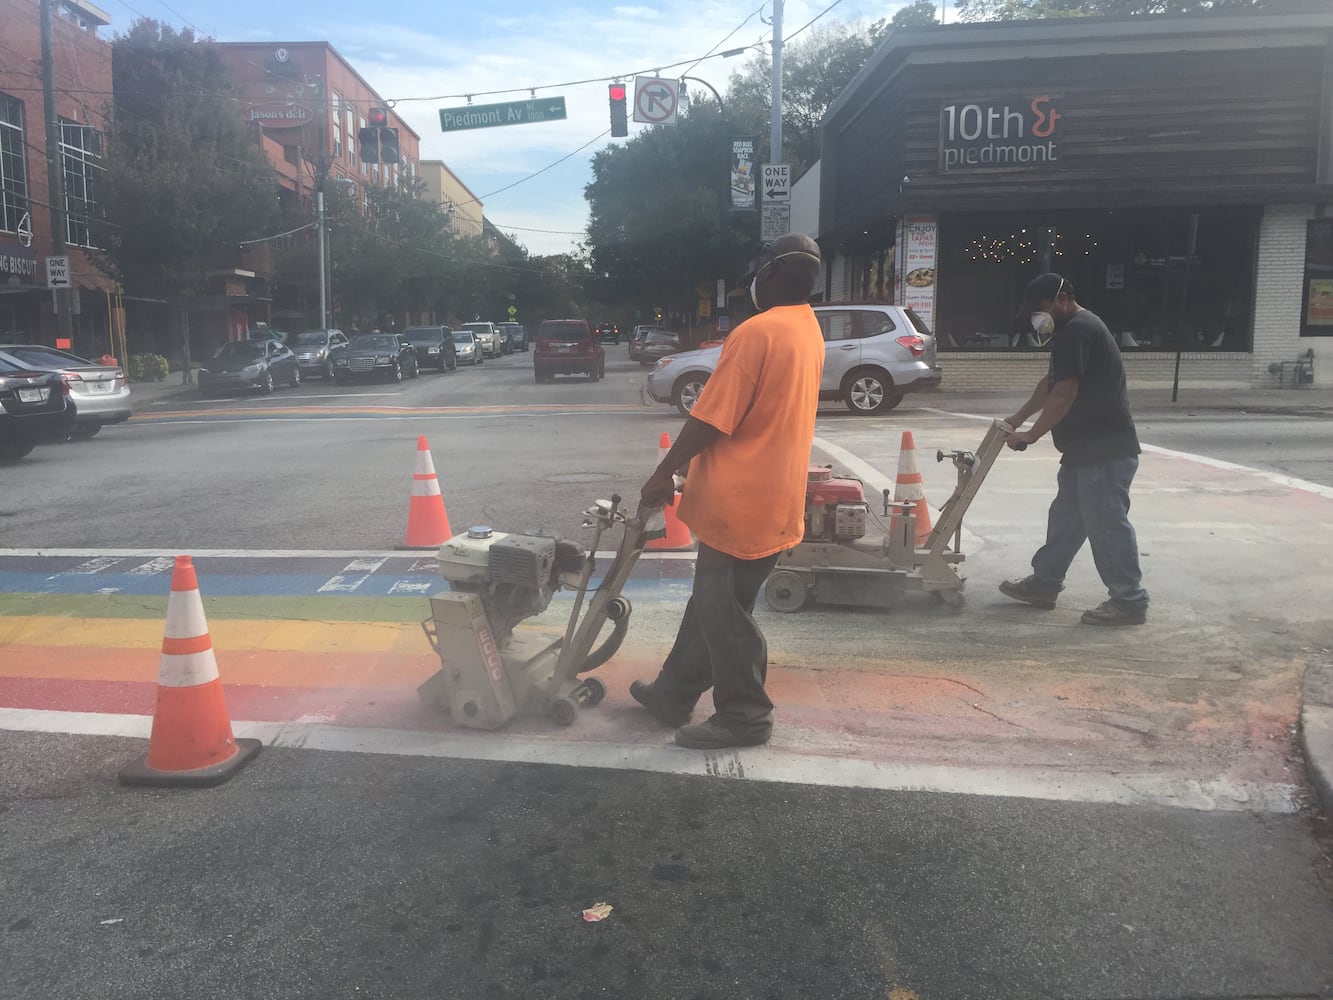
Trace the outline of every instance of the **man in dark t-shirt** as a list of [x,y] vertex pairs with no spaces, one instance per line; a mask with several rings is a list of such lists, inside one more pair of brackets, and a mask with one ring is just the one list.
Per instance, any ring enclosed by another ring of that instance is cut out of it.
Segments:
[[[1073,286],[1059,274],[1049,273],[1036,277],[1027,287],[1021,314],[1026,314],[1038,336],[1052,336],[1050,369],[1026,404],[1006,421],[1016,430],[1008,439],[1009,448],[1021,451],[1049,431],[1061,456],[1057,495],[1049,510],[1046,542],[1032,558],[1033,573],[1024,579],[1005,581],[999,588],[1006,595],[1039,608],[1053,609],[1067,570],[1085,541],[1090,543],[1096,567],[1111,598],[1081,616],[1085,624],[1113,626],[1144,624],[1150,597],[1142,587],[1136,534],[1128,518],[1130,488],[1138,466],[1140,447],[1128,405],[1125,375],[1118,347],[1102,319],[1077,303]],[[1029,430],[1017,430],[1031,415],[1041,413]]]

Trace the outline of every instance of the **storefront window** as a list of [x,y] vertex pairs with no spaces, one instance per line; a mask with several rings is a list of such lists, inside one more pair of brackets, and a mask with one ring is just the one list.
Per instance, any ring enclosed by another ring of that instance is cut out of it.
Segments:
[[1174,209],[943,217],[941,224],[941,249],[936,332],[943,350],[1043,350],[1048,346],[1032,334],[1025,319],[1015,316],[1026,283],[1037,274],[1051,269],[1073,282],[1080,303],[1102,317],[1124,350],[1249,351],[1259,212],[1246,209],[1178,210]]

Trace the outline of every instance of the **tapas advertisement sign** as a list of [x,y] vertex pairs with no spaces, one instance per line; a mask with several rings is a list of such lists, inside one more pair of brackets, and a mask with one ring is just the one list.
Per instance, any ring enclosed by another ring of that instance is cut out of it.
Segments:
[[938,252],[938,223],[935,216],[906,216],[900,221],[899,242],[895,250],[895,275],[902,275],[897,300],[901,304],[912,309],[934,330],[935,320],[936,286]]

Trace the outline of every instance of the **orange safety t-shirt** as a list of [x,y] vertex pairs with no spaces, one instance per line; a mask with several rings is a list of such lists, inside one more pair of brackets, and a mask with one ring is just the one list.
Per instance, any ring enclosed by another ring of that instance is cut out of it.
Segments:
[[727,338],[717,366],[690,414],[725,434],[692,460],[679,509],[679,516],[706,545],[739,559],[758,559],[794,547],[803,537],[804,501],[825,351],[821,331],[810,305],[772,307],[739,325]]

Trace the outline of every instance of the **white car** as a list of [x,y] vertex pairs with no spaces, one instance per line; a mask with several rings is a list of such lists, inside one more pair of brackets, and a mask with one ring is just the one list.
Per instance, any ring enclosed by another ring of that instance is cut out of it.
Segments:
[[[820,396],[823,400],[842,400],[852,413],[872,416],[896,408],[906,393],[939,386],[943,371],[936,363],[936,340],[924,322],[909,308],[885,304],[853,303],[849,304],[820,304],[813,307],[827,347]],[[675,404],[683,415],[688,415],[716,366],[723,348],[719,346],[674,354],[660,359],[648,375],[645,394],[656,402]]]
[[473,322],[464,324],[461,329],[471,332],[480,344],[485,357],[492,358],[498,357],[503,353],[509,353],[506,342],[495,325],[489,322]]

